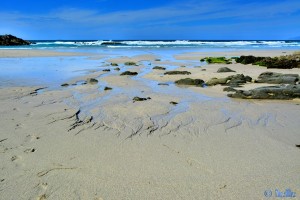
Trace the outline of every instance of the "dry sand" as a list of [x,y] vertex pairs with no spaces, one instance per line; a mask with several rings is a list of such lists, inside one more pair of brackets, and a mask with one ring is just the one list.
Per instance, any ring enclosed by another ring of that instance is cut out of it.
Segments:
[[[0,89],[0,199],[157,199],[265,199],[264,193],[267,189],[283,191],[289,187],[300,198],[300,149],[294,145],[300,144],[300,108],[299,101],[258,101],[234,100],[227,98],[221,87],[203,88],[178,88],[174,86],[154,86],[156,80],[163,82],[172,81],[188,76],[161,76],[161,70],[137,77],[119,76],[119,72],[112,71],[107,73],[97,72],[69,81],[71,83],[91,77],[97,78],[100,82],[95,85],[78,85],[56,90],[35,93],[37,87],[5,87]],[[189,64],[191,55],[176,55],[179,69],[193,72],[189,77],[206,79],[231,75],[232,73],[220,74],[214,73],[221,65],[211,65],[204,67],[208,71],[201,71],[201,68],[180,68],[181,63]],[[152,55],[144,55],[140,57],[111,59],[107,61],[121,63],[129,60],[137,62],[148,60],[153,65],[127,67],[131,71],[143,72],[145,68],[151,68],[155,65],[171,62],[174,66],[177,61],[156,61]],[[231,64],[227,67],[255,78],[266,69],[250,65]],[[133,96],[152,97],[148,101],[132,102]],[[291,73],[300,73],[299,69],[271,71]],[[112,91],[103,91],[104,86],[113,87]],[[178,105],[171,105],[169,101],[177,101]],[[275,55],[270,50],[267,55]]]

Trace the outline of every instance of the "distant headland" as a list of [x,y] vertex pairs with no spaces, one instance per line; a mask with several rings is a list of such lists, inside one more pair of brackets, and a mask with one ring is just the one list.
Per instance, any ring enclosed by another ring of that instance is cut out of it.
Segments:
[[24,45],[28,45],[32,44],[31,42],[27,41],[12,35],[8,34],[4,35],[0,35],[0,46],[13,46]]

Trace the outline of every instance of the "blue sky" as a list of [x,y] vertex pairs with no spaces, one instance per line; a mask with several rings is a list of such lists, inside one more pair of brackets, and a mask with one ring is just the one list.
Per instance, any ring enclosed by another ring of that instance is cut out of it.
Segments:
[[300,39],[300,0],[250,0],[246,1],[238,0],[121,0],[44,0],[38,1],[34,0],[11,0],[1,2],[0,13],[0,34],[4,34],[9,33],[27,39],[141,39],[201,39],[206,40],[217,39],[221,40],[232,39],[242,40],[261,39],[265,40],[270,39]]

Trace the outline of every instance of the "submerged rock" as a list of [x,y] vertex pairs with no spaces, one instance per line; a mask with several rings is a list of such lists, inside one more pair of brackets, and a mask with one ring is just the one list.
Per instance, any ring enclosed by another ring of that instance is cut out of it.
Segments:
[[257,88],[247,91],[242,90],[238,90],[233,94],[228,94],[228,96],[233,98],[252,99],[280,99],[287,100],[296,98],[300,98],[300,84],[296,84],[298,85],[287,85],[273,86],[261,87]]
[[133,98],[133,102],[140,101],[145,101],[151,99],[150,97],[145,98],[137,97],[137,96]]
[[110,69],[105,69],[101,71],[107,72],[110,72]]
[[118,66],[118,64],[116,63],[111,63],[111,66]]
[[202,87],[204,83],[204,81],[200,79],[196,79],[187,78],[183,79],[182,79],[175,81],[176,84],[181,85],[189,85],[200,86]]
[[167,83],[158,83],[158,85],[169,86],[169,84]]
[[120,71],[120,68],[118,67],[117,68],[113,68],[115,69],[113,70]]
[[88,78],[87,81],[87,83],[92,84],[97,84],[98,82],[98,80],[94,78]]
[[0,35],[0,46],[11,46],[24,45],[28,45],[32,44],[31,42],[23,40],[23,39],[15,37],[16,36],[10,35]]
[[156,66],[154,67],[153,68],[153,69],[160,70],[166,70],[166,68],[164,67]]
[[112,88],[111,87],[107,87],[107,85],[104,89],[105,91],[108,90],[112,90]]
[[166,75],[190,75],[191,73],[192,72],[184,71],[170,71],[163,73]]
[[284,74],[272,72],[265,72],[261,74],[260,74],[257,80],[254,81],[257,83],[262,83],[279,84],[295,84],[298,80],[299,82],[299,75],[297,74]]
[[126,71],[120,74],[121,76],[128,75],[132,76],[139,75],[137,74],[139,73],[135,72]]
[[222,67],[218,69],[217,73],[221,73],[232,72],[237,72],[233,70],[232,70],[229,68],[226,67]]

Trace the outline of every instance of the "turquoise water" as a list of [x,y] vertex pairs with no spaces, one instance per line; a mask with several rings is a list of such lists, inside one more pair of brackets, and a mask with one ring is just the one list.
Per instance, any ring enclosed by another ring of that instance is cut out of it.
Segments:
[[31,41],[35,43],[29,46],[11,47],[0,47],[1,48],[10,48],[41,49],[64,48],[99,48],[110,49],[131,48],[129,49],[138,48],[187,48],[210,49],[262,49],[260,48],[269,49],[300,49],[300,41],[295,40],[291,41],[268,41],[264,40],[246,41],[232,41],[226,40],[222,41],[218,40],[219,41],[183,40],[155,41],[140,40],[138,41],[113,41],[113,44],[112,41],[94,40],[68,40],[70,41],[62,40],[45,40],[41,41]]

